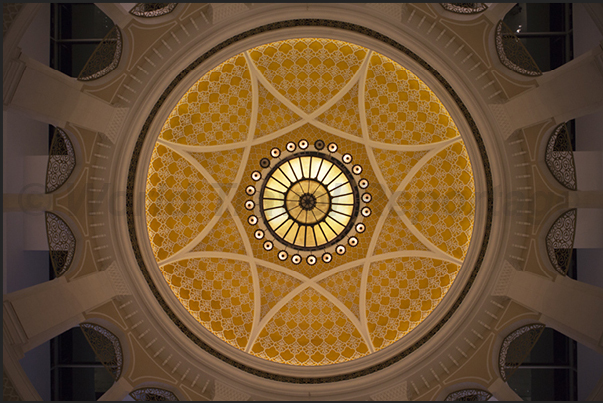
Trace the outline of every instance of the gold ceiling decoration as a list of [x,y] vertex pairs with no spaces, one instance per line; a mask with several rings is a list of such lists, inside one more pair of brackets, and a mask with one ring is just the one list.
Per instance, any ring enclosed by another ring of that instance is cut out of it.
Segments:
[[[329,39],[303,38],[276,42],[260,46],[230,58],[201,77],[179,101],[164,124],[152,154],[147,177],[146,211],[149,238],[158,266],[177,299],[203,327],[233,347],[266,360],[298,366],[326,365],[349,361],[374,353],[401,339],[419,325],[444,298],[462,266],[471,240],[475,209],[475,193],[471,163],[457,127],[439,98],[416,75],[387,57],[357,45]],[[348,221],[327,237],[287,237],[257,209],[299,210],[297,226],[313,227],[328,215],[317,208],[333,202],[332,187],[314,163],[333,165],[343,191],[339,208]],[[305,173],[280,185],[288,173],[285,166],[296,163]],[[283,193],[268,195],[260,189],[262,183]],[[287,251],[287,259],[279,258],[280,247]],[[310,248],[300,261],[292,258]],[[314,263],[306,260],[310,253],[318,257]],[[343,245],[346,252],[328,252]],[[325,252],[332,253],[332,259],[319,258]],[[273,246],[265,248],[269,232]],[[362,214],[370,202],[370,214]]]

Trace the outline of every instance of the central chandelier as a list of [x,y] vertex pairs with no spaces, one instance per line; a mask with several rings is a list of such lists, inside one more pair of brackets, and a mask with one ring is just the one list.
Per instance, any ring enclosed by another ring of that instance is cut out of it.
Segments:
[[331,262],[334,254],[344,255],[349,247],[356,247],[359,242],[357,235],[365,231],[362,219],[371,215],[371,210],[367,205],[373,198],[367,190],[369,183],[365,178],[356,179],[363,171],[362,166],[354,163],[352,154],[339,154],[337,143],[331,143],[325,148],[324,140],[316,140],[312,146],[307,140],[301,140],[297,143],[287,142],[284,152],[275,147],[270,150],[270,158],[262,158],[259,163],[261,170],[252,171],[251,178],[258,184],[248,186],[245,191],[247,195],[253,197],[245,202],[245,208],[253,212],[247,221],[249,225],[259,227],[253,234],[257,240],[265,239],[263,247],[267,250],[277,249],[279,260],[284,261],[290,257],[293,264],[299,264],[305,259],[307,264],[315,265],[319,258],[325,263]]

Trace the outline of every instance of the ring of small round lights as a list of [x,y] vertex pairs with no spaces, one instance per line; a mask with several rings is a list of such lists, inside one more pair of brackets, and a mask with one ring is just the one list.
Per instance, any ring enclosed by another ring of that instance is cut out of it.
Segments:
[[[253,172],[252,177],[258,183],[259,191],[253,186],[246,187],[246,195],[253,197],[245,201],[245,207],[255,212],[248,220],[248,225],[260,227],[255,231],[255,238],[259,240],[268,237],[263,244],[265,250],[277,249],[279,261],[290,259],[296,265],[305,260],[308,265],[314,265],[320,259],[325,263],[331,262],[334,256],[346,254],[347,248],[357,246],[359,242],[358,235],[365,231],[365,226],[361,221],[372,213],[367,205],[373,198],[366,190],[370,183],[364,178],[354,178],[362,173],[362,167],[356,164],[348,168],[354,157],[347,153],[340,156],[337,143],[326,144],[321,140],[317,140],[312,144],[304,139],[296,143],[290,142],[285,145],[284,150],[273,148],[270,152],[271,161],[265,157],[260,160],[260,170]],[[295,250],[291,254],[288,249]]]

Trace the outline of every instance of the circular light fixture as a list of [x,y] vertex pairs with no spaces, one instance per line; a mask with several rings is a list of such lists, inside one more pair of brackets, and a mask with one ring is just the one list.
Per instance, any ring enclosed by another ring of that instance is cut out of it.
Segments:
[[313,265],[316,264],[317,260],[316,256],[312,255],[309,255],[306,259],[306,260],[309,265]]
[[259,171],[255,171],[251,174],[251,178],[255,181],[259,181],[262,177],[261,173]]
[[335,153],[338,149],[338,147],[336,143],[330,143],[328,146],[328,151],[331,153]]
[[247,200],[245,203],[245,207],[247,210],[251,210],[255,207],[255,203],[251,200]]
[[282,250],[280,252],[279,250],[278,256],[279,260],[284,261],[287,259],[288,255],[288,253],[286,251]]
[[258,221],[258,218],[254,215],[252,215],[248,217],[248,223],[251,225],[256,225]]
[[268,168],[270,165],[270,160],[267,158],[262,158],[260,161],[260,166],[263,168]]
[[336,249],[337,254],[341,255],[345,254],[346,250],[346,247],[343,245],[338,245]]
[[369,217],[370,216],[372,212],[370,208],[369,207],[365,207],[361,210],[361,214],[365,217]]
[[316,140],[314,144],[315,149],[320,151],[321,150],[325,147],[325,144],[323,140]]
[[301,256],[298,254],[294,254],[291,259],[294,264],[299,264],[302,260]]
[[293,142],[288,142],[286,145],[286,147],[287,151],[291,152],[295,151],[296,147],[296,144]]
[[323,262],[328,263],[330,263],[332,260],[332,255],[329,253],[327,252],[323,254],[322,257]]
[[358,184],[361,189],[365,189],[369,186],[369,182],[368,180],[363,178],[358,183]]
[[346,154],[343,155],[342,160],[344,163],[348,164],[352,162],[353,158],[351,155],[346,153]]
[[352,175],[342,162],[333,156],[311,151],[303,151],[288,156],[277,163],[267,174],[260,191],[260,212],[268,230],[274,238],[287,247],[303,251],[311,251],[323,249],[339,242],[353,227],[360,208],[358,190]]
[[251,196],[251,195],[255,194],[256,189],[255,188],[255,187],[250,185],[250,186],[247,187],[246,190],[247,195]]
[[357,246],[358,244],[358,239],[355,237],[350,237],[348,240],[348,244],[353,247]]
[[270,241],[268,240],[264,242],[263,246],[266,251],[269,251],[273,249],[273,243]]
[[366,227],[363,223],[358,223],[356,226],[356,232],[361,233],[363,233],[365,231]]
[[281,153],[280,149],[276,148],[272,148],[270,152],[271,157],[276,158],[278,158],[279,157]]
[[362,166],[357,164],[353,166],[352,171],[354,174],[359,175],[361,172],[362,174]]
[[303,150],[304,150],[308,147],[309,143],[304,139],[303,139],[298,142],[298,144],[299,148]]
[[264,238],[264,231],[263,231],[259,229],[255,231],[254,235],[256,239],[260,240]]
[[366,203],[367,203],[371,202],[372,198],[372,196],[371,194],[367,192],[362,195],[362,201]]

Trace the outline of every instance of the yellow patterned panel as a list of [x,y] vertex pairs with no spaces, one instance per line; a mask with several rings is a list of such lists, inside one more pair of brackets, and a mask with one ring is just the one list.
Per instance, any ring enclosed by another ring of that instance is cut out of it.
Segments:
[[456,142],[443,150],[422,167],[399,197],[398,202],[401,208],[405,211],[411,222],[434,244],[445,252],[459,259],[464,258],[468,248],[471,237],[473,227],[475,206],[474,185],[471,167],[466,150],[462,142]]
[[227,194],[235,184],[234,183],[240,165],[244,150],[242,149],[219,151],[208,153],[203,153],[191,152],[191,154],[209,173]]
[[360,287],[362,272],[362,265],[354,268],[340,272],[320,281],[318,283],[342,302],[355,314],[357,318],[360,318],[359,305]]
[[260,137],[274,132],[290,125],[302,119],[271,94],[262,84],[258,83],[259,92],[258,113],[255,136]]
[[426,246],[421,243],[410,231],[406,225],[402,221],[396,211],[390,210],[382,228],[381,232],[375,246],[374,255],[384,254],[386,253],[407,250],[429,250]]
[[301,284],[301,281],[283,273],[266,268],[261,266],[257,266],[258,274],[260,283],[261,301],[261,308],[260,319],[264,317],[274,305],[294,289]]
[[396,191],[399,185],[411,169],[428,151],[422,151],[410,152],[373,149],[374,154],[378,165],[389,188],[392,193]]
[[455,278],[460,267],[455,264],[427,258],[408,257],[388,260],[371,264],[367,280],[366,307],[367,322],[372,342],[376,350],[386,347],[402,337],[414,328],[435,309],[448,290]]
[[242,350],[247,346],[253,320],[253,300],[254,296],[251,272],[248,263],[233,260],[219,259],[189,259],[170,264],[161,267],[162,272],[169,285],[184,307],[206,328],[221,339]]
[[424,144],[437,142],[460,135],[457,128],[447,111],[436,95],[414,74],[390,59],[378,54],[372,54],[369,69],[367,73],[365,103],[367,124],[370,138],[377,141],[395,144]]
[[252,90],[249,70],[244,56],[241,54],[226,61],[206,74],[183,96],[166,121],[161,132],[160,138],[173,142],[190,145],[213,145],[245,141],[249,132],[252,104]]
[[212,187],[193,166],[180,155],[164,146],[157,144],[152,155],[147,179],[146,192],[146,214],[149,237],[155,256],[158,260],[163,260],[180,250],[190,242],[203,228],[211,219],[221,204],[221,200]]
[[289,302],[269,321],[261,332],[251,351],[255,355],[269,360],[287,364],[309,366],[332,364],[352,360],[366,355],[369,351],[359,332],[349,319],[334,305],[313,289],[306,289],[296,296]]
[[231,253],[244,254],[246,253],[243,241],[235,222],[228,211],[226,211],[221,219],[217,222],[215,226],[196,247],[192,250],[193,252],[202,251],[221,251]]
[[325,39],[304,38],[277,42],[251,49],[250,54],[258,69],[275,88],[284,96],[307,113],[314,111],[340,91],[358,69],[367,53],[367,49],[348,43]]
[[324,113],[319,116],[316,120],[347,133],[357,136],[362,137],[361,123],[359,118],[358,97],[358,84],[355,84],[343,97]]

